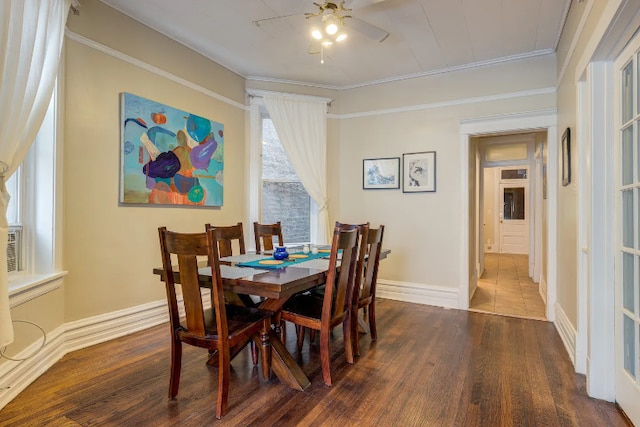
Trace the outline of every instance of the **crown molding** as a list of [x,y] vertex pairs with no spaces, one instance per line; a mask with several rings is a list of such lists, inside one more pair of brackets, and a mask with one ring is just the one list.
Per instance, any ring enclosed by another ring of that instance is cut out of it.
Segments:
[[476,97],[468,98],[432,103],[385,109],[368,111],[355,113],[351,113],[336,115],[340,119],[347,119],[406,112],[439,108],[443,108],[462,105],[484,102],[517,98],[553,94],[557,93],[554,86],[549,88],[545,88],[523,91]]
[[169,72],[107,46],[101,44],[71,31],[67,28],[64,35],[69,39],[85,46],[93,49],[132,65],[138,67],[201,93],[232,106],[244,110],[248,110],[247,106],[187,80]]
[[334,100],[332,98],[309,95],[296,94],[264,90],[248,88],[245,92],[250,96],[254,97],[275,96],[282,96],[291,99],[310,101],[323,102],[329,104]]
[[526,53],[498,58],[466,64],[427,71],[406,75],[398,76],[382,79],[342,86],[318,84],[309,82],[304,82],[256,76],[250,76],[244,77],[249,81],[273,83],[294,85],[341,91],[346,90],[378,85],[388,83],[414,79],[424,77],[458,71],[483,67],[542,56],[555,54],[554,49],[546,49]]

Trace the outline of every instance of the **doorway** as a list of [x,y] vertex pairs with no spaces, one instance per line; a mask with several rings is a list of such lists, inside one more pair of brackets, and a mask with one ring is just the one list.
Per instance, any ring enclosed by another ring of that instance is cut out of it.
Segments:
[[540,283],[540,275],[533,274],[541,269],[542,259],[540,255],[541,249],[542,221],[535,221],[534,215],[543,215],[541,186],[543,182],[530,172],[538,169],[546,141],[546,131],[513,134],[478,137],[470,147],[478,152],[469,154],[480,158],[475,189],[476,197],[471,196],[470,200],[476,200],[476,218],[469,218],[477,222],[474,228],[478,229],[479,241],[469,243],[476,246],[477,284],[470,293],[469,310],[546,320],[546,287]]

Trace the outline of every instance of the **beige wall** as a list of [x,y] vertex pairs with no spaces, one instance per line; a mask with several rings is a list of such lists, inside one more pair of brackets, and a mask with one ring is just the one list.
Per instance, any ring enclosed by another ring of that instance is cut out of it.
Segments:
[[[558,48],[558,74],[566,67],[566,71],[559,82],[557,95],[558,115],[558,140],[566,129],[570,127],[572,135],[571,148],[572,182],[567,186],[561,186],[562,172],[559,165],[557,236],[557,301],[574,327],[577,327],[577,256],[578,252],[577,219],[577,192],[578,162],[577,153],[581,142],[576,139],[577,94],[576,89],[576,69],[596,25],[609,1],[595,1],[580,3],[573,1]],[[580,37],[574,42],[575,36],[583,17],[591,8]],[[560,163],[562,158],[560,140],[557,154]],[[570,49],[574,45],[574,52]]]
[[[203,231],[205,223],[230,224],[243,220],[245,216],[245,180],[244,175],[245,109],[233,106],[66,38],[66,114],[64,150],[64,268],[70,272],[65,281],[65,318],[68,322],[165,298],[164,289],[158,277],[151,274],[152,267],[160,265],[157,228],[164,225],[171,229],[185,231]],[[119,206],[119,148],[120,144],[119,97],[120,92],[130,92],[223,123],[225,127],[225,173],[224,206],[220,208],[144,207]],[[83,1],[82,15],[69,17],[68,27],[71,31],[121,52],[142,60],[239,102],[244,101],[244,79],[95,1]]]
[[[461,166],[460,121],[466,119],[555,108],[555,97],[553,93],[492,100],[477,97],[496,97],[509,93],[554,87],[555,62],[553,56],[549,56],[392,83],[372,87],[347,90],[341,95],[340,113],[353,115],[340,119],[340,213],[343,221],[360,221],[365,218],[375,224],[385,224],[385,246],[392,250],[392,255],[381,265],[380,278],[396,281],[456,288],[460,286],[462,238],[461,231]],[[436,193],[421,193],[405,194],[400,190],[362,190],[362,158],[402,157],[402,153],[436,151],[437,189]],[[403,109],[380,111],[400,106]],[[407,111],[413,105],[417,109]]]

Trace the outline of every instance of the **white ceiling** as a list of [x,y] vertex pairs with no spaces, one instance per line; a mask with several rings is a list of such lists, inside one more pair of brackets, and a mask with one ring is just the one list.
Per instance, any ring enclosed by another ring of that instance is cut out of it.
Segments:
[[[315,12],[319,9],[309,0],[100,0],[105,3],[247,78],[308,83],[326,87],[342,88],[430,73],[476,64],[547,54],[555,51],[571,0],[347,0],[346,7],[353,6],[352,16],[376,26],[391,34],[384,42],[379,42],[350,29],[347,41],[325,50],[325,63],[321,65],[319,55],[309,55],[311,21],[304,18],[304,12]],[[287,17],[265,21],[257,27],[253,21],[287,15]]]

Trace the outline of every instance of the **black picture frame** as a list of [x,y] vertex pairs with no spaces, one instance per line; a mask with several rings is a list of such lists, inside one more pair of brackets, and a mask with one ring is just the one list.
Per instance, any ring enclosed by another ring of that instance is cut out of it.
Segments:
[[403,154],[403,193],[428,192],[436,192],[436,151],[426,151],[428,152],[406,153]]
[[362,189],[400,189],[400,157],[393,157],[391,158],[383,158],[363,159]]
[[571,141],[570,134],[571,136],[570,128],[566,128],[566,129],[562,136],[562,185],[565,186],[569,185],[571,182]]

